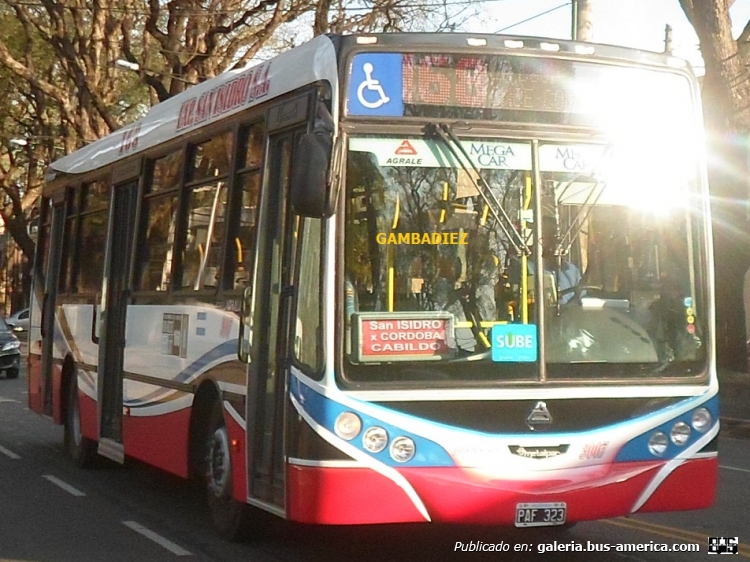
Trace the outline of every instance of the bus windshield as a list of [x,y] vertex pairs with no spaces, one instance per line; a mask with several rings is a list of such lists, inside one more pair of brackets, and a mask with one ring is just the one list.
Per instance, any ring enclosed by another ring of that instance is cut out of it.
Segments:
[[[466,136],[459,137],[358,135],[350,137],[346,185],[344,252],[345,377],[351,381],[372,382],[443,381],[531,381],[539,378],[539,362],[544,360],[547,380],[642,379],[646,377],[697,376],[705,359],[705,279],[701,278],[704,234],[696,205],[694,165],[665,159],[664,152],[675,153],[675,146],[655,154],[651,145],[537,142]],[[540,263],[544,270],[541,284],[535,274]],[[484,187],[492,192],[491,199],[479,193]]]

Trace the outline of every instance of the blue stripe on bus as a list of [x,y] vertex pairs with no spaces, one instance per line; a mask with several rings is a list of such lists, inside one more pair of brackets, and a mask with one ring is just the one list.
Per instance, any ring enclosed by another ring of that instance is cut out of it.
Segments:
[[[455,463],[448,453],[439,445],[434,442],[409,432],[327,398],[300,382],[297,377],[291,377],[291,391],[303,409],[320,425],[335,435],[334,425],[337,418],[342,412],[355,412],[362,421],[362,428],[359,434],[350,441],[342,440],[377,460],[383,464],[392,467],[412,467],[416,466],[425,467],[453,467]],[[389,446],[379,453],[373,453],[364,448],[362,437],[367,429],[374,426],[381,427],[387,431],[388,435],[389,445],[398,437],[403,436],[412,439],[415,444],[416,454],[410,461],[403,463],[396,462],[390,457]]]
[[[719,421],[719,403],[717,395],[703,402],[695,404],[695,408],[641,434],[627,442],[616,455],[615,462],[625,462],[663,460],[669,460],[677,456],[703,436],[707,432],[699,432],[692,428],[692,414],[700,407],[706,408],[711,414],[712,422],[707,431]],[[691,430],[690,435],[686,443],[678,446],[669,439],[670,432],[673,426],[680,421],[686,423]],[[657,457],[649,451],[648,442],[652,435],[660,431],[667,436],[668,445],[664,454]],[[672,407],[681,406],[679,402]]]
[[[218,359],[235,355],[238,345],[238,338],[225,341],[207,352],[195,360],[173,378],[169,381],[180,383],[186,383],[206,368],[210,364]],[[166,391],[173,390],[165,387],[162,387],[140,398],[125,401],[124,404],[132,408],[144,407],[151,405],[149,402],[161,396]],[[158,381],[154,381],[153,385],[158,386]]]
[[[691,419],[694,410],[704,406],[711,414],[713,420],[712,425],[718,422],[719,404],[717,395],[708,398],[703,395],[687,398],[671,406],[634,419],[582,432],[572,433],[545,433],[541,435],[506,433],[494,434],[463,429],[442,423],[430,422],[438,431],[442,428],[472,436],[512,438],[517,437],[531,441],[542,437],[546,440],[553,438],[558,440],[577,439],[587,433],[604,438],[613,432],[620,432],[637,421],[641,421],[663,415],[665,411],[678,409],[690,405],[689,411],[653,428],[630,440],[619,450],[614,462],[627,462],[643,460],[671,459],[704,435],[693,429],[687,443],[679,447],[670,442],[667,452],[661,457],[656,457],[648,451],[647,441],[655,431],[663,431],[668,435],[673,424],[682,420],[692,428]],[[344,411],[353,411],[362,419],[363,425],[362,433],[371,425],[378,425],[386,429],[391,440],[396,435],[404,435],[414,439],[418,450],[422,441],[434,447],[427,453],[431,454],[437,449],[440,453],[426,462],[425,457],[419,457],[420,466],[454,466],[453,461],[440,445],[364,414],[353,408],[347,407],[324,397],[305,385],[295,377],[291,377],[290,390],[298,401],[317,423],[334,433],[334,423],[337,416]],[[392,466],[396,466],[385,451],[372,456]],[[361,443],[359,435],[351,444],[366,452]],[[387,411],[391,411],[386,407],[368,403],[368,407]],[[414,418],[425,422],[422,418]]]

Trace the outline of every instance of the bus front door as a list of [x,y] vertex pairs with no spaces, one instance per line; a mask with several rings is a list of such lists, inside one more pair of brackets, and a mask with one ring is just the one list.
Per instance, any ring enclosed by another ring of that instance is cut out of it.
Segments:
[[108,240],[98,322],[99,330],[98,338],[99,348],[98,375],[99,438],[98,453],[117,462],[124,462],[124,449],[122,435],[123,397],[123,369],[127,307],[130,300],[130,275],[138,184],[136,180],[114,186],[112,204],[110,210]]
[[294,153],[297,137],[307,129],[295,129],[273,135],[270,139],[271,182],[267,189],[264,207],[266,221],[257,254],[259,278],[255,299],[254,325],[268,327],[257,331],[252,344],[248,383],[248,434],[250,500],[283,509],[285,499],[284,424],[289,348],[290,319],[293,294],[294,254],[298,219],[292,214],[288,199]]

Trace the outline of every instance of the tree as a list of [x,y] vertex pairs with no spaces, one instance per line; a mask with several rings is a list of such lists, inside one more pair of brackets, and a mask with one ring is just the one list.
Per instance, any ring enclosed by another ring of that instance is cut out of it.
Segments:
[[575,11],[573,24],[575,28],[574,40],[590,42],[594,40],[594,18],[596,6],[596,0],[573,0],[573,8]]
[[750,82],[747,69],[748,55],[750,55],[750,21],[736,41],[733,37],[729,9],[735,0],[679,0],[682,8],[698,35],[702,57],[705,63],[705,75],[703,79],[703,89],[704,97],[712,102],[704,104],[708,126],[717,131],[750,132]]
[[[456,4],[454,0],[426,0],[417,4],[396,0],[364,0],[354,3],[347,0],[113,0],[37,0],[0,0],[0,17],[4,18],[0,47],[0,188],[6,197],[0,208],[0,216],[13,238],[30,259],[34,248],[27,227],[32,208],[39,197],[44,167],[58,157],[103,136],[144,114],[150,106],[184,90],[188,83],[198,83],[231,68],[242,67],[257,58],[300,42],[297,37],[329,32],[396,30],[408,29],[420,24],[436,29],[449,27],[448,16],[460,18],[473,3]],[[120,58],[140,66],[139,75],[116,68],[114,62]],[[26,139],[26,146],[11,143],[11,139]]]
[[735,0],[680,0],[680,4],[699,37],[701,53],[705,62],[705,72],[702,89],[710,152],[714,155],[710,162],[709,176],[712,195],[716,273],[718,346],[719,365],[738,370],[747,370],[747,353],[745,327],[741,317],[736,311],[743,309],[743,277],[750,264],[750,243],[748,218],[747,149],[738,139],[745,138],[750,131],[750,83],[747,66],[750,49],[750,21],[737,39],[733,39],[729,9]]

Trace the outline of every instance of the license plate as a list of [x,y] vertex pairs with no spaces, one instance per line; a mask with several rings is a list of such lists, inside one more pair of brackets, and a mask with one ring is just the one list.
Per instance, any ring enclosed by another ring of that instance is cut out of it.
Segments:
[[567,506],[565,502],[556,502],[554,503],[521,503],[516,505],[516,516],[515,527],[521,527],[553,526],[566,524]]

